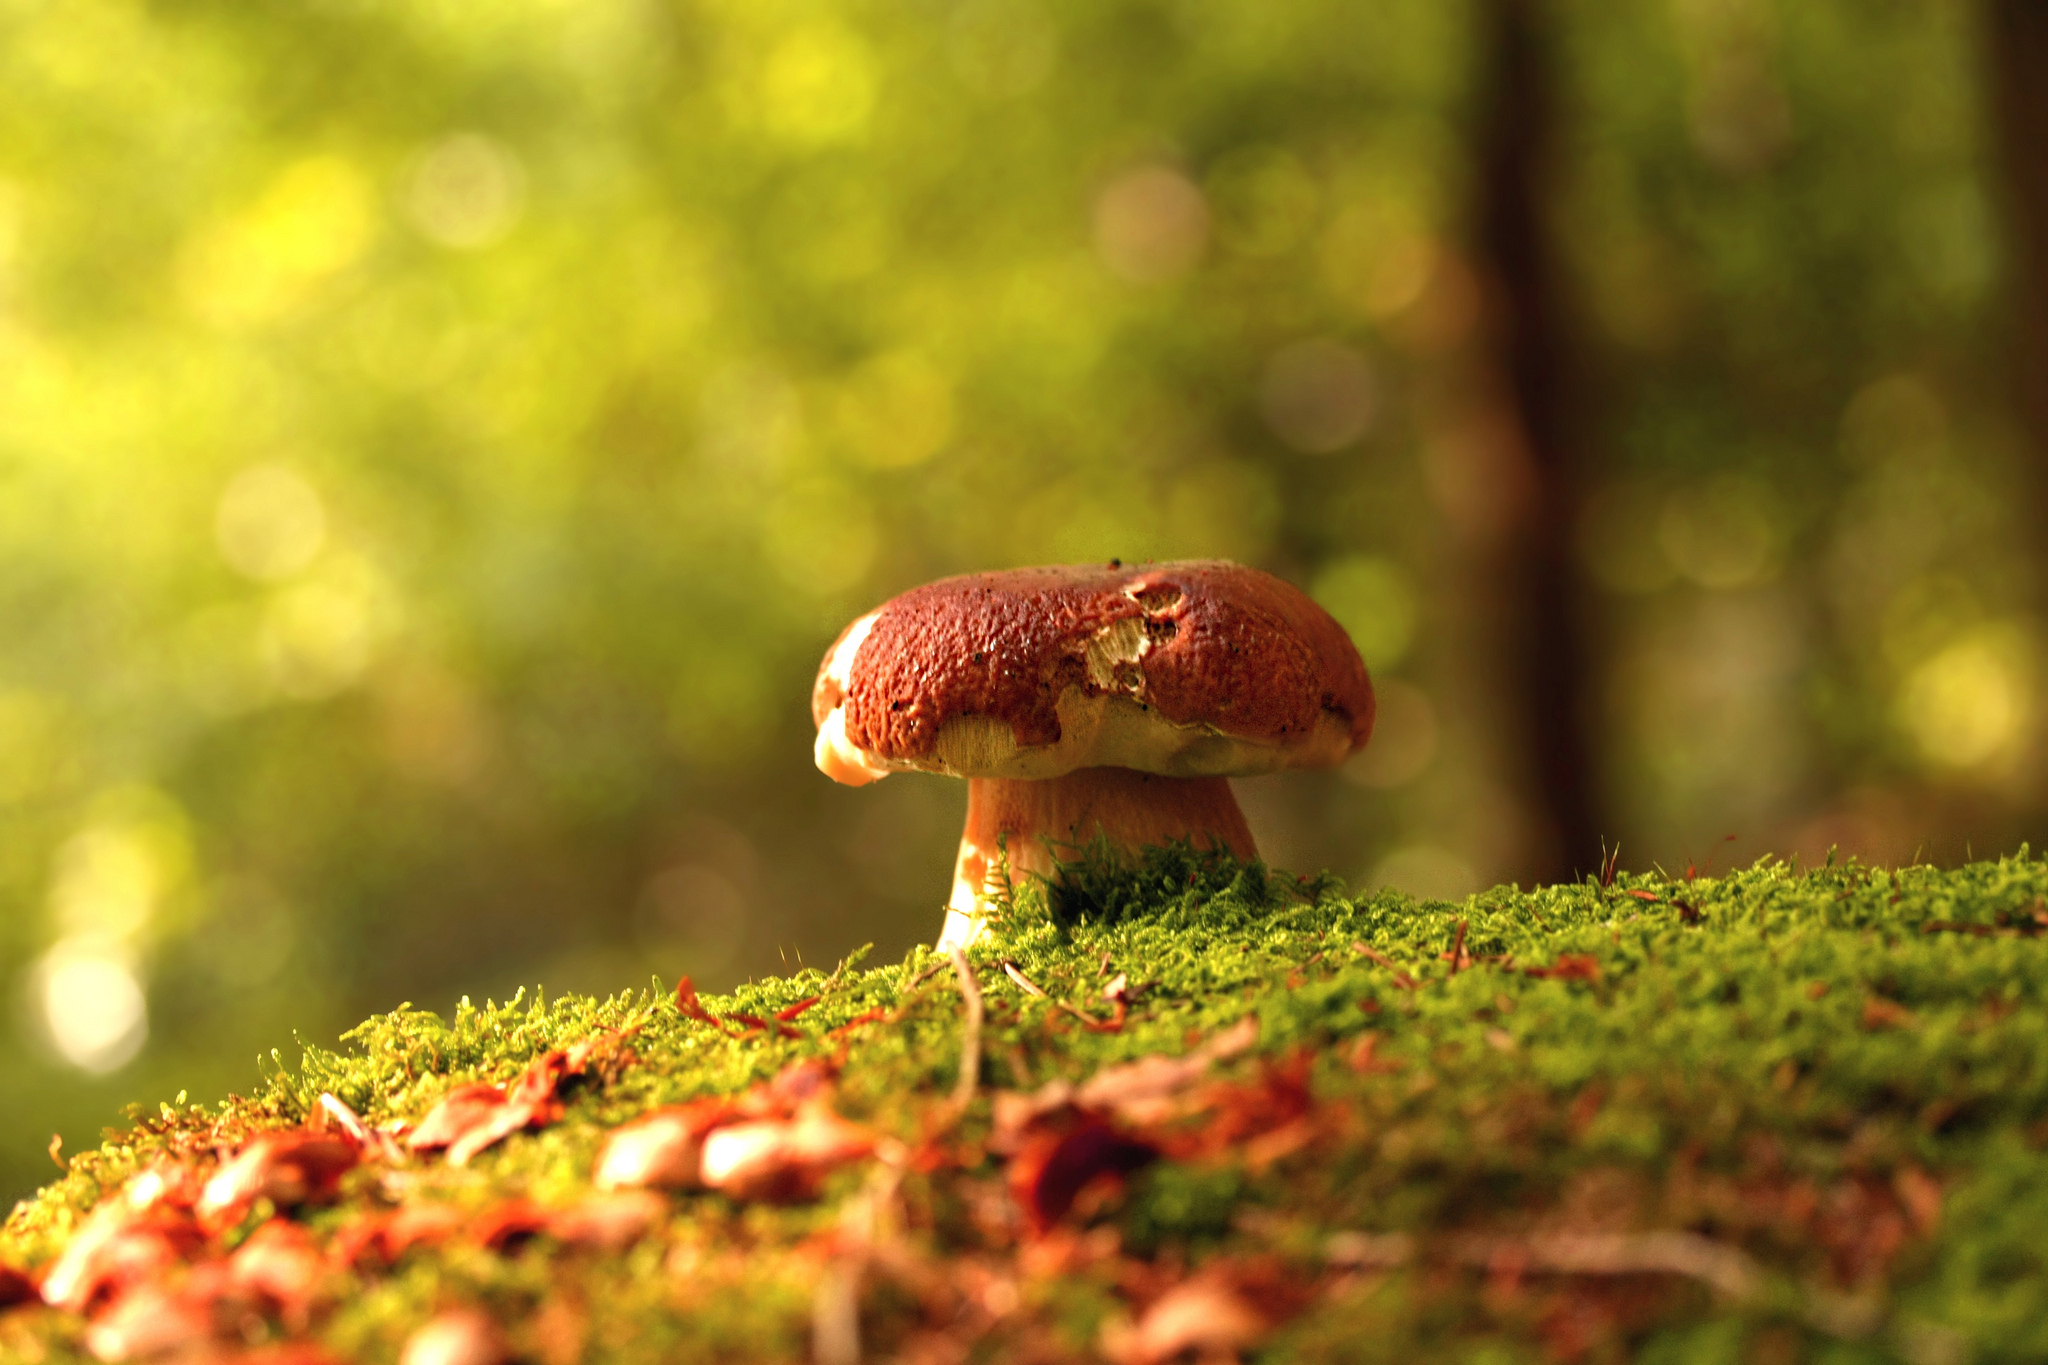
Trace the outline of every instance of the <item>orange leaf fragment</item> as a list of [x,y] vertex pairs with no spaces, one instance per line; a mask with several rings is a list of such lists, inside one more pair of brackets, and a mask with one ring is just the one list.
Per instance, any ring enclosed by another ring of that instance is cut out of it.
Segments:
[[503,1365],[511,1359],[511,1352],[499,1327],[489,1316],[475,1309],[460,1309],[442,1313],[414,1332],[401,1351],[400,1365]]
[[1598,960],[1590,954],[1562,954],[1551,967],[1535,967],[1523,969],[1525,974],[1534,978],[1567,981],[1597,982],[1600,976]]
[[728,1099],[712,1099],[661,1109],[615,1129],[599,1153],[592,1182],[601,1190],[635,1187],[689,1188],[700,1184],[701,1147],[705,1135],[717,1125],[741,1117],[738,1108]]
[[1159,1157],[1159,1149],[1148,1141],[1118,1129],[1097,1114],[1072,1109],[1058,1120],[1039,1124],[1039,1130],[1026,1139],[1008,1165],[1008,1184],[1014,1201],[1025,1214],[1034,1235],[1045,1236],[1070,1211],[1084,1189],[1101,1181],[1120,1182]]
[[407,1146],[416,1152],[446,1148],[449,1164],[460,1167],[491,1145],[518,1131],[545,1126],[558,1120],[564,1110],[557,1093],[565,1078],[581,1073],[591,1050],[581,1043],[575,1050],[553,1050],[534,1060],[508,1090],[493,1085],[472,1083],[455,1088],[433,1107],[407,1138]]
[[460,1229],[466,1220],[463,1212],[449,1204],[420,1201],[409,1203],[388,1214],[368,1216],[343,1228],[335,1238],[335,1257],[341,1264],[358,1265],[373,1258],[386,1265],[394,1264],[413,1246],[439,1244]]
[[1175,1286],[1159,1297],[1126,1334],[1108,1333],[1104,1342],[1105,1352],[1121,1365],[1157,1365],[1190,1354],[1199,1359],[1234,1359],[1257,1344],[1271,1330],[1268,1321],[1231,1287],[1213,1278],[1198,1278]]
[[405,1146],[415,1152],[431,1151],[446,1148],[483,1123],[506,1102],[506,1093],[503,1087],[486,1083],[473,1083],[459,1086],[444,1095],[406,1137]]
[[232,1287],[267,1303],[285,1317],[302,1321],[326,1280],[327,1262],[310,1235],[301,1225],[283,1220],[273,1220],[258,1228],[226,1261]]
[[715,1128],[703,1139],[699,1173],[703,1184],[735,1198],[787,1202],[815,1198],[825,1176],[838,1167],[867,1156],[876,1148],[876,1135],[866,1128],[836,1116],[821,1103],[807,1105],[794,1119],[745,1122]]
[[111,1362],[189,1352],[204,1355],[200,1349],[213,1341],[221,1326],[218,1311],[219,1297],[208,1283],[190,1283],[174,1288],[152,1281],[136,1285],[97,1317],[86,1329],[85,1346],[98,1359]]
[[102,1202],[76,1234],[42,1281],[41,1296],[48,1305],[73,1312],[86,1312],[98,1302],[120,1296],[133,1285],[156,1279],[203,1247],[204,1234],[185,1210],[171,1207],[136,1209],[126,1193]]
[[0,1311],[21,1304],[36,1301],[40,1298],[38,1287],[33,1279],[23,1272],[0,1262]]
[[195,1208],[202,1221],[217,1226],[235,1221],[260,1197],[283,1209],[326,1200],[333,1195],[342,1176],[359,1162],[357,1147],[341,1138],[297,1130],[262,1134],[248,1143],[207,1180]]
[[1861,1027],[1867,1031],[1876,1031],[1909,1026],[1915,1022],[1915,1016],[1901,1004],[1879,996],[1873,996],[1866,1000],[1861,1017]]
[[668,1203],[652,1191],[634,1190],[592,1194],[550,1214],[546,1231],[564,1243],[612,1252],[621,1250],[642,1238],[668,1214]]

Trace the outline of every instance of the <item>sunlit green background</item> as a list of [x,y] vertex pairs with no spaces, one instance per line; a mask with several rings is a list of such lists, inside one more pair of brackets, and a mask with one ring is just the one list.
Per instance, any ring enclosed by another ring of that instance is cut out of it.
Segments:
[[[53,1131],[75,1151],[129,1101],[246,1088],[259,1050],[334,1034],[369,1011],[529,989],[612,991],[689,971],[710,988],[875,943],[888,956],[937,931],[965,791],[919,776],[843,790],[811,769],[808,686],[842,622],[902,588],[951,571],[1106,557],[1234,556],[1308,585],[1351,629],[1383,689],[1382,737],[1348,771],[1242,783],[1250,818],[1274,861],[1444,895],[1523,875],[1543,826],[1493,659],[1499,546],[1523,496],[1515,433],[1486,360],[1493,294],[1472,240],[1479,11],[1447,0],[0,0],[0,991],[0,1196],[37,1183]],[[1937,1],[1583,0],[1542,9],[1564,106],[1551,204],[1585,388],[1590,487],[1575,533],[1594,603],[1603,821],[1631,866],[1782,855],[1951,860],[2016,844],[2040,812],[2040,645],[2029,468],[2003,358],[2005,266],[1971,9]]]

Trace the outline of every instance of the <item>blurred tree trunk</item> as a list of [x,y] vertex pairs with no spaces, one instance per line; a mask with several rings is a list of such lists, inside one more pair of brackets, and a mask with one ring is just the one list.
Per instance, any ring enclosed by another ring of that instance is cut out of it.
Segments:
[[1529,486],[1525,509],[1497,558],[1506,701],[1519,709],[1518,728],[1545,837],[1533,850],[1532,876],[1551,881],[1597,869],[1601,853],[1588,689],[1591,674],[1582,620],[1583,592],[1572,554],[1573,524],[1582,499],[1582,458],[1577,447],[1575,385],[1546,216],[1558,122],[1554,83],[1540,0],[1481,0],[1478,243],[1492,286],[1491,335],[1504,415],[1519,437]]
[[2037,525],[2048,527],[2048,4],[2040,0],[1985,0],[1983,41],[1989,68],[1992,131],[2002,162],[2008,240],[2017,284],[2012,323],[2016,348],[2014,371],[2023,416],[2035,457],[2036,481],[2040,496]]

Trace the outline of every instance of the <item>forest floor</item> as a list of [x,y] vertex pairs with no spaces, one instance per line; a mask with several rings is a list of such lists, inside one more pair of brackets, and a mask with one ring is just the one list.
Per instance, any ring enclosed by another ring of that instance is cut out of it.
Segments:
[[898,965],[801,972],[702,1000],[689,988],[386,1014],[267,1076],[255,1095],[140,1112],[9,1217],[0,1236],[0,1361],[163,1359],[490,1365],[505,1361],[1115,1361],[1902,1360],[1917,1365],[2048,1358],[2048,861],[2022,855],[1956,869],[1759,866],[1716,878],[1626,874],[1525,893],[1504,887],[1457,904],[1368,895],[1175,850],[1136,870],[1077,868],[1069,892],[1023,889],[961,963],[922,948]]

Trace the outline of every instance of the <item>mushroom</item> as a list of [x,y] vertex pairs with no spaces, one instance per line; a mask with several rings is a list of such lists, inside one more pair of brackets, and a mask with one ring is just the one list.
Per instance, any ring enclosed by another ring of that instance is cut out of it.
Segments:
[[990,872],[1003,848],[1011,875],[1055,873],[1055,851],[1106,838],[1113,850],[1130,851],[1183,839],[1252,860],[1258,852],[1227,778],[1339,763],[1369,738],[1374,697],[1364,664],[1342,627],[1300,590],[1268,574],[1223,560],[1030,568],[949,578],[908,591],[849,624],[825,655],[812,696],[818,768],[841,784],[863,785],[897,771],[925,771],[969,779],[968,810],[940,946],[965,945],[979,934]]

